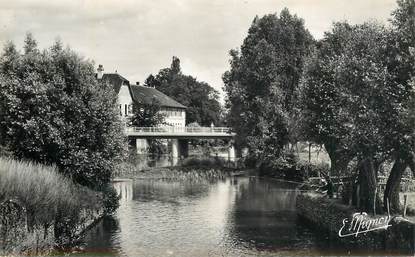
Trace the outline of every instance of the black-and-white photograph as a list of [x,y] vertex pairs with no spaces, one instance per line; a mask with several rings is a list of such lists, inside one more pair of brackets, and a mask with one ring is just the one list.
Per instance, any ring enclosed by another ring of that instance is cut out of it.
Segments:
[[39,0],[0,0],[0,256],[240,257],[271,256],[415,256],[415,0]]

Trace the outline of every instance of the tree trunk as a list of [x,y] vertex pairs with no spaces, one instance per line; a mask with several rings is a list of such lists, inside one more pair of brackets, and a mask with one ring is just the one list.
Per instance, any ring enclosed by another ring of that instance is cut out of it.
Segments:
[[308,161],[310,165],[311,163],[311,145],[313,144],[309,143],[308,148]]
[[412,153],[410,158],[408,160],[408,165],[412,172],[412,177],[415,178],[415,155]]
[[376,212],[379,213],[382,211],[380,198],[379,195],[375,193],[377,186],[377,180],[375,166],[372,158],[367,158],[362,160],[359,166],[359,182],[360,188],[359,197],[358,202],[359,200],[359,206],[364,210],[368,212],[373,212],[374,208],[376,208]]
[[352,156],[347,151],[337,147],[336,145],[332,144],[324,144],[326,150],[330,158],[331,164],[330,175],[333,176],[343,175],[347,173],[347,167],[352,158]]
[[400,186],[401,179],[403,174],[405,170],[408,165],[402,158],[398,157],[395,161],[388,178],[384,194],[384,209],[387,210],[387,200],[389,200],[389,204],[390,212],[392,213],[396,213],[400,211],[400,202],[399,198]]
[[351,159],[349,157],[345,156],[341,157],[339,157],[333,160],[331,160],[331,168],[330,170],[331,176],[335,176],[346,175],[347,173],[347,167]]

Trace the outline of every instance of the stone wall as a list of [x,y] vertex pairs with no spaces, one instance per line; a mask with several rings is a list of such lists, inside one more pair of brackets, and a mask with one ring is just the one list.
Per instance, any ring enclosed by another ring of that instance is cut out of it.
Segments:
[[328,233],[330,240],[334,240],[345,247],[352,249],[359,249],[372,250],[376,252],[396,254],[414,254],[415,238],[415,223],[401,217],[392,217],[389,224],[393,225],[386,230],[377,230],[368,232],[364,234],[359,234],[357,237],[353,236],[341,238],[338,235],[339,231],[343,224],[343,219],[347,218],[351,220],[354,213],[358,212],[355,208],[342,204],[334,199],[329,199],[319,194],[313,193],[304,193],[297,196],[296,206],[300,217],[304,219],[312,226],[316,229]]

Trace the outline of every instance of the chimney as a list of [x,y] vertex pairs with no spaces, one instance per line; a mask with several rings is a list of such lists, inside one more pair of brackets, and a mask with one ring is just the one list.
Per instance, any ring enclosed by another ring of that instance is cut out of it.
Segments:
[[104,69],[102,64],[99,64],[98,68],[97,69],[97,79],[102,79],[103,75],[103,73]]

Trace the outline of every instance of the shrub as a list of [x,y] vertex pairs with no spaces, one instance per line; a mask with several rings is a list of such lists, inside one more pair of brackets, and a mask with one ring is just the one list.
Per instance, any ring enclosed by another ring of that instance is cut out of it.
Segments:
[[203,157],[204,158],[196,157],[189,157],[185,159],[184,159],[181,166],[188,167],[194,166],[210,168],[220,167],[224,167],[226,162],[222,159],[218,157],[209,158]]
[[119,201],[120,197],[116,191],[112,186],[109,185],[103,189],[103,193],[104,197],[103,201],[104,209],[104,213],[107,214],[112,214],[118,209],[119,205]]
[[258,160],[258,158],[254,155],[250,155],[250,154],[244,157],[243,158],[244,166],[248,167],[249,168],[255,168],[257,164]]
[[12,157],[12,153],[10,151],[7,147],[3,146],[0,143],[0,157]]
[[268,176],[275,177],[288,180],[299,181],[303,181],[311,177],[317,176],[320,174],[328,174],[329,168],[328,164],[311,164],[307,161],[299,160],[295,154],[289,153],[281,156],[277,158],[268,158],[263,161],[259,166],[259,171],[260,175],[264,176]]

